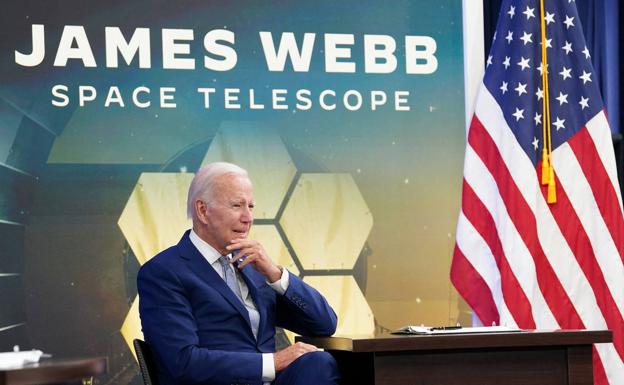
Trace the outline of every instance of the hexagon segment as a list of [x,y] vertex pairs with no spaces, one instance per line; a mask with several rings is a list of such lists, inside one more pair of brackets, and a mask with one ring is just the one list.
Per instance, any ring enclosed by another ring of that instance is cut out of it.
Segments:
[[286,235],[294,250],[297,257],[305,269],[352,269],[372,227],[373,218],[359,190],[350,174],[302,174],[291,196],[280,221]]
[[133,339],[144,339],[141,326],[139,310],[138,311],[139,297],[137,296],[133,302],[125,319],[120,330],[121,333],[130,350],[136,359],[136,354],[134,350],[133,343]]
[[248,238],[254,239],[260,242],[272,260],[285,268],[295,275],[299,275],[299,271],[280,235],[274,225],[253,225]]
[[375,326],[373,313],[353,276],[305,276],[304,281],[312,286],[322,293],[337,314],[338,318],[338,324],[335,335],[373,335]]
[[188,189],[195,174],[189,173],[142,173],[117,223],[141,265],[162,250],[178,243],[182,233],[191,227],[192,223],[186,216],[186,204]]
[[254,196],[256,205],[254,214],[256,218],[265,219],[271,219],[275,217],[296,172],[294,165],[279,135],[275,129],[266,127],[250,122],[224,122],[215,136],[203,160],[202,165],[218,161],[225,161],[239,165],[247,170],[254,187]]

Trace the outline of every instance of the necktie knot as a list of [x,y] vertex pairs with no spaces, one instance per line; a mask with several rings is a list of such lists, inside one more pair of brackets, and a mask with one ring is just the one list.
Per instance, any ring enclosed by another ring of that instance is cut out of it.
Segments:
[[227,255],[222,255],[219,259],[218,258],[219,262],[224,269],[228,267],[229,263],[229,259]]

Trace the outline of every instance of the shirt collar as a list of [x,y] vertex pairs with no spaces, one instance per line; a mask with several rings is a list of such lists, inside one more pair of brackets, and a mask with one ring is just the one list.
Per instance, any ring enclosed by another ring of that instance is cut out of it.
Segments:
[[195,233],[192,228],[189,237],[194,246],[197,248],[200,253],[211,265],[215,263],[222,255],[213,247],[202,239]]

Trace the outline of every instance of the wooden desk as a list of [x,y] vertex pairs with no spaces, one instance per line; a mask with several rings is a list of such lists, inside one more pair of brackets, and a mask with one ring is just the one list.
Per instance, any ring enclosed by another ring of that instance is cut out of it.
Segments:
[[373,337],[298,337],[297,340],[313,344],[331,353],[337,360],[343,379],[342,385],[526,385],[593,385],[592,344],[612,342],[611,331],[575,331],[540,331],[476,334],[436,335],[418,335],[414,336],[388,335]]
[[0,385],[36,385],[66,383],[80,381],[85,378],[88,378],[107,373],[108,361],[106,357],[96,357],[98,358],[76,359],[71,360],[55,359],[44,359],[40,362],[35,364],[29,364],[8,369],[0,369]]

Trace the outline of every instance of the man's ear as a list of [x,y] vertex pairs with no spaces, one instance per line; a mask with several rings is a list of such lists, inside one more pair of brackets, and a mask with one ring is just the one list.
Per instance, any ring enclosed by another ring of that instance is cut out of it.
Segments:
[[195,208],[196,216],[199,221],[204,224],[208,224],[208,206],[204,201],[200,200],[196,200],[195,203]]

